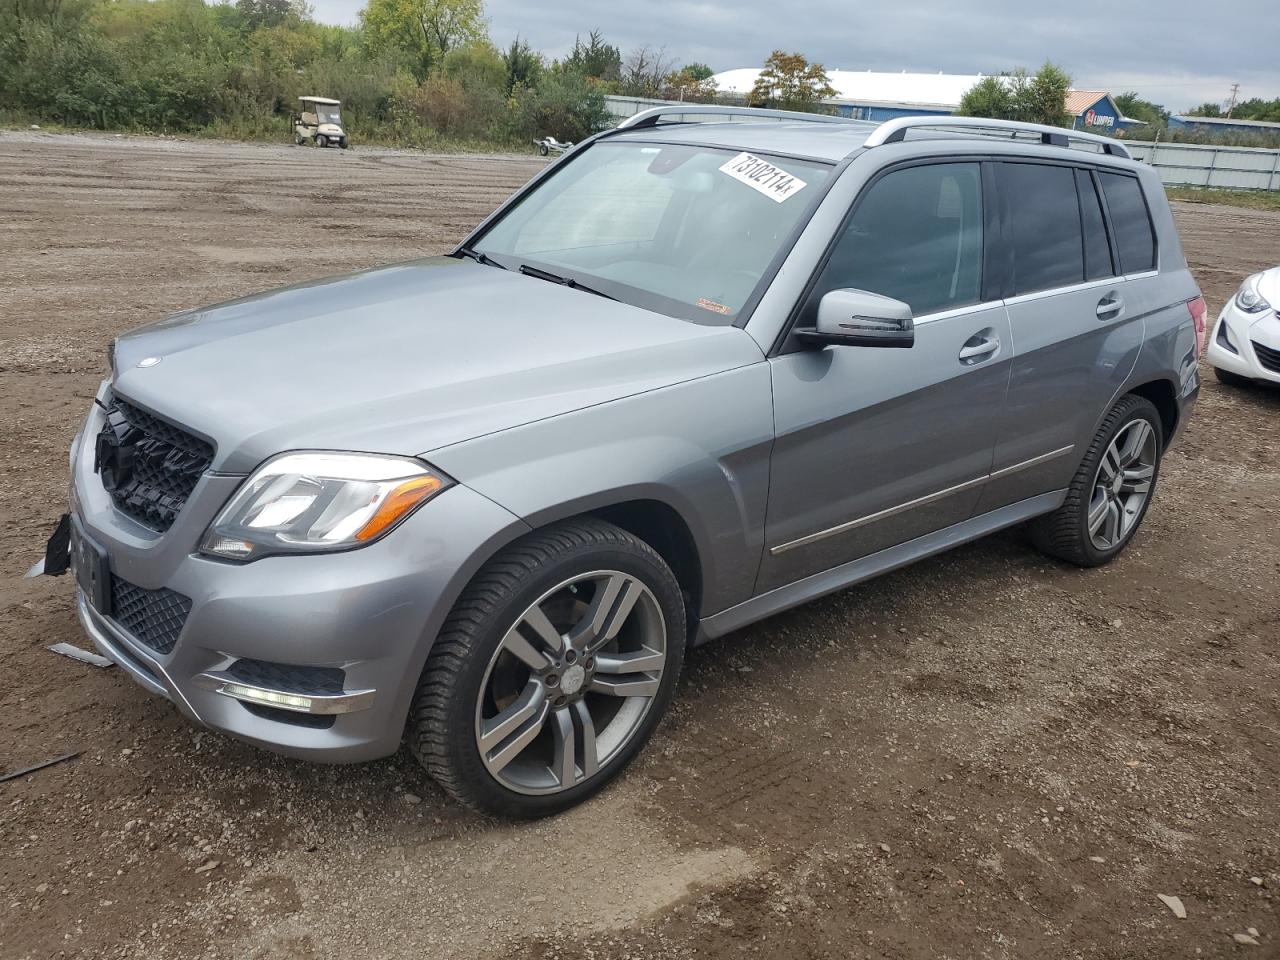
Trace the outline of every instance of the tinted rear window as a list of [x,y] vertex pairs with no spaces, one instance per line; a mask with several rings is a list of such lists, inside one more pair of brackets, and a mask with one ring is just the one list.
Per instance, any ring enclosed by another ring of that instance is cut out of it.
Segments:
[[1109,173],[1099,173],[1116,241],[1122,271],[1127,274],[1151,270],[1155,265],[1155,244],[1148,209],[1138,181],[1135,177]]
[[1002,187],[1009,204],[1014,260],[1014,294],[1018,295],[1080,283],[1084,277],[1083,237],[1073,169],[1069,167],[1018,163],[1001,164]]
[[1084,234],[1085,280],[1092,280],[1110,277],[1114,272],[1108,239],[1099,196],[1089,172],[1077,169],[1076,176]]

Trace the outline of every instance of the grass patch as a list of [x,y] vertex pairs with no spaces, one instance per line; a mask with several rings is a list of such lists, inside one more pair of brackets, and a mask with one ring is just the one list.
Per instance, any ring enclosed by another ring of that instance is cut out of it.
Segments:
[[1184,187],[1167,187],[1166,192],[1170,200],[1176,200],[1199,203],[1217,204],[1280,212],[1280,191],[1242,190]]

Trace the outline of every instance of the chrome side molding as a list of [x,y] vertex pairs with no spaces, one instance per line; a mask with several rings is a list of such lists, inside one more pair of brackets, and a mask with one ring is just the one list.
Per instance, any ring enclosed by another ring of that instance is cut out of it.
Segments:
[[983,485],[994,479],[998,479],[1028,469],[1069,454],[1075,448],[1072,444],[987,474],[909,501],[827,528],[770,548],[770,555],[777,556],[796,548],[808,545],[937,501],[949,496]]

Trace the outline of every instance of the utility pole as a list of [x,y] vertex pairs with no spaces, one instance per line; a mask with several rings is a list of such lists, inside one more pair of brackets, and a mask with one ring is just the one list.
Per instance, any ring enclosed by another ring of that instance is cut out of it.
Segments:
[[1239,83],[1233,83],[1231,86],[1231,95],[1227,107],[1226,114],[1226,118],[1230,118],[1235,105],[1236,105],[1239,89]]

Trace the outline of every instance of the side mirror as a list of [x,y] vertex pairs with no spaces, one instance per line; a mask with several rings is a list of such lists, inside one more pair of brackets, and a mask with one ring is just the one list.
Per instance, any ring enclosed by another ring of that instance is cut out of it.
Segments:
[[801,340],[820,345],[845,345],[890,348],[911,348],[914,343],[914,325],[910,306],[904,302],[862,290],[846,288],[831,290],[822,297],[818,306],[816,328],[798,328],[795,332]]

